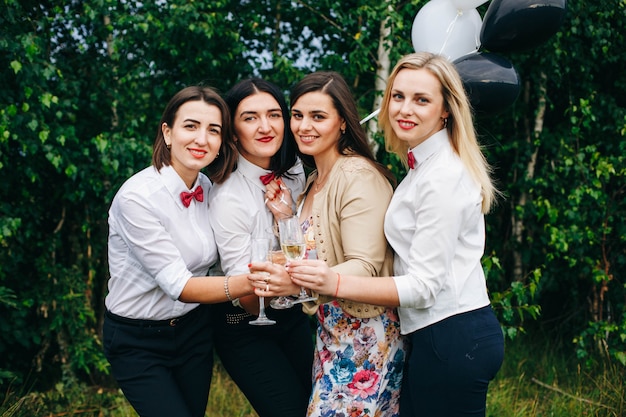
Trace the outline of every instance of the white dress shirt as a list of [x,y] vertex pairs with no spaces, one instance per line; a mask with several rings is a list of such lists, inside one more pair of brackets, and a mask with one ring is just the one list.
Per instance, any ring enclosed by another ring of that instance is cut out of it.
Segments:
[[[270,237],[273,224],[273,216],[264,203],[265,198],[266,186],[261,182],[260,177],[271,172],[247,161],[241,154],[238,159],[237,168],[224,183],[214,185],[209,194],[209,217],[219,251],[221,268],[225,275],[235,275],[249,272],[251,238]],[[300,160],[288,171],[289,176],[282,176],[281,180],[290,190],[294,201],[303,190],[305,178],[304,171]],[[276,202],[280,209],[281,203]]]
[[171,166],[164,166],[159,172],[152,166],[139,172],[127,180],[116,194],[109,211],[109,230],[108,251],[110,278],[108,285],[109,292],[105,300],[106,307],[113,313],[125,317],[139,319],[163,320],[182,316],[196,307],[197,303],[183,303],[177,300],[188,280],[193,276],[206,276],[209,267],[218,260],[217,248],[209,224],[207,197],[212,182],[201,172],[195,182],[194,191],[199,184],[203,188],[204,202],[193,200],[187,209],[182,203],[179,193],[190,191],[181,178]]
[[471,177],[462,162],[452,148],[446,130],[441,130],[412,150],[417,163],[416,169],[410,169],[395,191],[385,216],[385,235],[395,252],[394,265],[394,277],[400,302],[399,312],[402,333],[407,334],[457,314],[483,307],[489,304],[485,278],[481,263],[485,241],[484,217],[481,211],[482,196],[480,187]]

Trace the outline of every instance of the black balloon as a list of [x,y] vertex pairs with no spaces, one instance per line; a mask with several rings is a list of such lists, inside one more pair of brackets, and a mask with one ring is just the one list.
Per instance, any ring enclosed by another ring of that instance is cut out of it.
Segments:
[[515,102],[520,92],[520,82],[518,74],[511,62],[504,58],[495,54],[486,52],[477,52],[458,58],[454,63],[461,77],[473,108],[477,116],[497,113],[505,109]]
[[544,42],[556,32],[563,21],[566,9],[566,0],[492,0],[483,19],[480,37],[482,48],[495,52],[508,52],[532,48]]

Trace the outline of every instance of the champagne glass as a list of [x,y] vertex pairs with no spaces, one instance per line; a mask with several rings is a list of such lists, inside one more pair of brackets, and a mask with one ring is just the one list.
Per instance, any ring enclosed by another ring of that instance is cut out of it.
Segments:
[[[251,244],[251,262],[262,262],[268,260],[269,252],[269,239],[265,238],[253,238]],[[263,296],[259,296],[259,315],[256,319],[249,322],[252,325],[272,325],[276,324],[276,321],[270,319],[266,316],[265,309],[265,301]],[[261,274],[269,275],[267,272],[258,272]]]
[[[271,236],[270,241],[270,261],[275,264],[285,265],[286,259],[281,249],[280,242],[278,238],[278,231],[274,227],[270,229],[269,234]],[[284,296],[280,296],[272,299],[269,305],[274,309],[285,309],[290,308],[294,306],[293,300],[291,298]]]
[[[278,220],[279,232],[281,247],[285,257],[289,260],[299,260],[304,257],[306,250],[306,246],[301,225],[297,216],[289,216]],[[316,300],[316,298],[308,295],[304,287],[301,287],[300,292],[296,300],[292,301],[295,303],[299,303]]]

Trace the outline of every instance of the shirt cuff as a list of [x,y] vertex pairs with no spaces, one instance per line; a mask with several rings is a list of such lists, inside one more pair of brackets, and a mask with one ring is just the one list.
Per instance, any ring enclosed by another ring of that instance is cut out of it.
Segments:
[[185,286],[193,274],[189,271],[183,261],[181,259],[180,262],[176,262],[163,269],[160,273],[158,273],[155,279],[160,288],[173,300],[178,300]]
[[393,277],[396,287],[398,293],[399,305],[401,307],[411,305],[411,284],[409,275],[403,275],[399,276],[395,276]]

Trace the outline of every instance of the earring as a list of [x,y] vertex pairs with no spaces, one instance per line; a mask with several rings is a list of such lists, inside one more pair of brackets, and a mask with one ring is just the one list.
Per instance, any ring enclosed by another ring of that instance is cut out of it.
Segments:
[[443,119],[443,128],[447,128],[448,123],[448,119],[447,117]]
[[341,129],[341,135],[345,135],[346,130],[345,129]]
[[171,144],[166,144],[166,147],[169,151],[171,148]]

